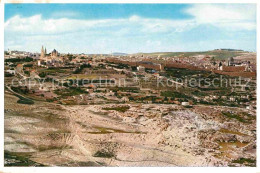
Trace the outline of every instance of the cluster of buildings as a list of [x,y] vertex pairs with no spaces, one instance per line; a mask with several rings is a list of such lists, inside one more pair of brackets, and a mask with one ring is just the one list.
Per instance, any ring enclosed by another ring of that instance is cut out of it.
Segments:
[[35,59],[37,59],[41,56],[37,53],[33,53],[24,51],[11,50],[7,50],[9,51],[5,51],[4,59],[5,57],[5,59],[20,58],[24,58],[29,57]]
[[106,60],[107,62],[126,65],[133,67],[136,67],[138,71],[143,71],[146,69],[150,69],[159,72],[164,70],[164,68],[185,68],[193,70],[202,70],[218,72],[256,72],[256,64],[250,62],[246,60],[240,61],[242,60],[237,60],[232,57],[227,60],[215,60],[213,56],[206,55],[202,55],[186,57],[181,56],[169,57],[161,57],[160,55],[156,57],[133,56],[115,57],[111,57]]
[[140,61],[136,61],[124,60],[120,59],[120,57],[118,58],[108,58],[106,61],[110,63],[121,64],[127,65],[132,67],[136,67],[138,71],[145,71],[143,70],[148,69],[158,71],[162,71],[164,70],[164,66],[162,64],[153,62],[151,61],[142,60]]
[[68,60],[68,56],[67,58],[66,55],[61,55],[55,48],[52,52],[48,53],[46,47],[42,46],[41,52],[40,54],[27,52],[23,51],[12,51],[8,50],[5,54],[5,59],[21,57],[19,58],[30,57],[38,60],[37,62],[38,66],[52,66],[56,67],[63,66],[65,62],[69,62],[71,64],[93,63],[95,60],[100,61],[104,61],[112,63],[127,65],[133,67],[137,68],[138,71],[143,71],[146,69],[154,70],[156,72],[163,71],[165,67],[168,68],[186,68],[194,70],[205,70],[218,72],[256,72],[256,64],[251,62],[247,60],[239,60],[232,57],[227,60],[215,60],[213,55],[201,55],[189,56],[189,57],[182,55],[171,57],[165,57],[160,55],[154,56],[135,55],[113,56],[105,56],[101,55],[97,56],[91,55],[91,56],[83,54],[76,55],[73,59]]
[[[96,83],[87,83],[79,87],[86,92],[86,93],[69,96],[63,100],[70,102],[74,102],[87,104],[109,102],[130,102],[132,101],[144,103],[152,103],[183,104],[184,107],[193,104],[183,99],[173,99],[169,97],[168,98],[161,95],[161,88],[159,89],[152,88],[150,84],[157,79],[161,79],[165,81],[169,80],[176,83],[173,79],[168,78],[166,74],[167,68],[180,68],[194,70],[212,71],[218,73],[224,72],[229,73],[236,73],[255,72],[255,64],[245,60],[239,60],[235,58],[230,58],[227,60],[215,60],[212,55],[200,55],[187,57],[183,56],[165,57],[160,56],[128,55],[121,56],[103,55],[68,54],[61,54],[55,49],[48,54],[46,47],[42,47],[38,58],[33,58],[38,61],[27,62],[23,63],[19,61],[11,65],[16,65],[12,71],[10,68],[5,71],[14,75],[18,75],[23,78],[41,78],[37,71],[46,71],[48,77],[53,74],[52,79],[58,79],[65,76],[67,82],[74,80],[75,76],[85,76],[82,78],[93,78]],[[62,88],[63,87],[50,88],[51,86],[42,88],[34,88],[34,94],[38,96],[42,96],[50,99],[59,97],[54,91]],[[113,78],[116,84],[120,83],[122,78],[124,79],[124,88],[138,87],[139,91],[137,92],[124,89],[116,91],[113,90],[114,85],[109,87],[110,82],[109,78]],[[7,52],[6,56],[12,55],[16,57],[23,55],[28,56],[32,54],[24,52],[15,52]],[[213,95],[209,96],[201,97],[195,100],[211,101],[217,98]],[[226,98],[218,98],[227,100],[229,102],[235,102],[240,100],[238,98],[231,96]],[[146,80],[150,81],[148,88],[143,88],[139,84],[140,79],[144,83]],[[100,82],[99,76],[104,77],[104,82]],[[48,74],[47,70],[55,72],[51,74]],[[66,71],[66,75],[62,72],[60,71]],[[247,95],[247,91],[244,91],[245,95]],[[139,80],[135,81],[137,77]],[[182,85],[180,82],[178,85]],[[76,85],[72,87],[78,87]]]
[[44,47],[42,46],[40,58],[37,62],[38,66],[58,66],[64,62],[64,57],[60,56],[60,52],[59,54],[58,51],[54,49],[51,53],[48,54],[46,48],[44,50]]

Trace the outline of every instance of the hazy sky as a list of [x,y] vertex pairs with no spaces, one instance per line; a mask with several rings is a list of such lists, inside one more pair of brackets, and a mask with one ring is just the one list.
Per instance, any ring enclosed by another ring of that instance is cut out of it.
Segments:
[[218,48],[230,48],[241,49],[251,51],[256,51],[256,6],[252,4],[150,4],[5,4],[5,49],[39,52],[42,45],[46,46],[48,52],[55,49],[63,53],[103,53],[120,52],[127,53],[148,52],[201,51],[210,50]]

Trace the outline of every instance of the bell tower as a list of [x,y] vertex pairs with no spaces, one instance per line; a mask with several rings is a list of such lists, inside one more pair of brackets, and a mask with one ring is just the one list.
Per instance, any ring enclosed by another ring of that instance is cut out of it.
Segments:
[[44,59],[45,56],[45,52],[43,46],[42,46],[40,59]]

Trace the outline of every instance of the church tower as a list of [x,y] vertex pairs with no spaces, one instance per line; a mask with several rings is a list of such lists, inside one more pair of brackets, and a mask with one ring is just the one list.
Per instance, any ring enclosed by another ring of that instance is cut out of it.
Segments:
[[45,55],[47,55],[47,51],[45,46]]
[[45,52],[43,46],[42,46],[40,59],[44,59],[45,56]]

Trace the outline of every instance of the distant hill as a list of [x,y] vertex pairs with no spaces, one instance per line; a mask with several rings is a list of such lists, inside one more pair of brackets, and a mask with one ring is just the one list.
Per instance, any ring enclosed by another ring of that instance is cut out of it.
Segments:
[[190,56],[205,55],[214,56],[215,59],[224,60],[225,60],[231,57],[235,57],[247,52],[247,51],[232,49],[217,49],[208,51],[194,52],[163,52],[145,53],[138,53],[133,55],[157,56],[166,57],[183,56],[187,57]]
[[112,55],[119,56],[129,55],[126,53],[115,52],[113,53],[112,54]]
[[240,49],[230,49],[222,48],[220,49],[216,49],[214,50],[219,50],[222,51],[220,50],[225,51],[244,51]]

